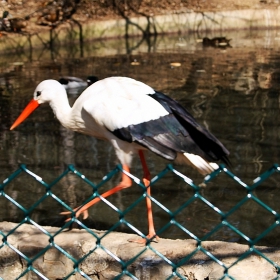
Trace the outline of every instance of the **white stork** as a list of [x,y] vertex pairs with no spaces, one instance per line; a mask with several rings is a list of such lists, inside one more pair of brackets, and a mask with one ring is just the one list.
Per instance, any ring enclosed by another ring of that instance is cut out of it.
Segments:
[[[189,112],[173,99],[143,83],[127,77],[109,77],[94,83],[81,94],[72,107],[70,107],[65,89],[57,80],[46,80],[41,82],[35,90],[33,98],[12,126],[11,131],[23,121],[42,103],[49,103],[55,115],[62,125],[66,128],[98,138],[109,141],[113,146],[124,171],[130,172],[133,155],[138,154],[140,158],[144,174],[143,181],[147,189],[147,193],[151,196],[150,185],[150,173],[145,160],[144,151],[149,150],[166,159],[191,165],[204,175],[209,174],[219,166],[214,162],[220,160],[228,164],[229,152],[217,138],[199,124],[195,120]],[[123,172],[121,182],[114,188],[102,194],[104,198],[132,185],[132,179]],[[148,215],[148,233],[147,238],[157,238],[152,215],[151,200],[147,195],[146,199]],[[88,208],[100,201],[100,198],[95,198],[86,204],[74,209],[76,218],[82,213],[84,219],[88,217]],[[146,242],[142,238],[139,242]],[[68,211],[61,214],[69,214]]]

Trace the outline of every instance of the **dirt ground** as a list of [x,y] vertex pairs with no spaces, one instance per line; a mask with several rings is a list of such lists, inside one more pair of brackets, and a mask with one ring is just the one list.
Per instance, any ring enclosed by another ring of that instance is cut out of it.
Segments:
[[193,11],[197,12],[218,11],[245,9],[272,9],[280,7],[280,0],[188,0],[100,0],[64,0],[52,1],[40,0],[36,1],[24,0],[2,0],[0,3],[0,14],[4,11],[9,11],[11,18],[22,18],[27,19],[27,24],[24,29],[28,32],[40,30],[44,26],[49,26],[63,23],[70,18],[77,20],[82,24],[92,21],[114,19],[125,17],[142,16],[151,16],[164,14],[190,12]]

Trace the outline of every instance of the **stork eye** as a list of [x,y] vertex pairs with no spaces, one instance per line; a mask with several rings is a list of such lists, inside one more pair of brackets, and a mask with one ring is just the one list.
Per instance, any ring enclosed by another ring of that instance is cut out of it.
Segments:
[[41,91],[37,91],[36,95],[37,93],[37,97],[41,95]]

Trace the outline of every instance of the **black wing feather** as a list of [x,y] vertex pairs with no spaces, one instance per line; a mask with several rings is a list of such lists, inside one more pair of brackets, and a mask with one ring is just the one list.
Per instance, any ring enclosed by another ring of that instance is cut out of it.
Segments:
[[193,116],[177,102],[169,97],[159,92],[149,95],[149,96],[157,101],[166,109],[169,114],[158,119],[135,125],[131,125],[124,128],[114,130],[112,133],[120,139],[129,142],[135,142],[146,147],[155,153],[167,159],[172,160],[176,158],[178,152],[184,152],[196,154],[208,161],[222,160],[228,164],[229,162],[227,156],[229,153],[220,141],[207,130],[197,123]]
[[[191,114],[183,107],[176,101],[164,94],[159,92],[155,92],[155,94],[149,95],[153,98],[159,102],[169,113],[173,113],[174,115],[185,129],[188,131],[191,137],[198,147],[210,157],[202,157],[207,160],[223,160],[226,164],[230,164],[228,157],[229,152],[219,140],[212,134],[206,129],[199,124],[197,122]],[[192,152],[191,150],[187,152]]]

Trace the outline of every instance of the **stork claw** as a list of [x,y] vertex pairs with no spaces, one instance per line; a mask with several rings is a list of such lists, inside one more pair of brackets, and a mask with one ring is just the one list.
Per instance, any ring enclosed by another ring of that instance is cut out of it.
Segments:
[[132,239],[128,239],[129,242],[137,243],[142,245],[146,245],[147,241],[147,239],[150,239],[151,242],[155,242],[158,243],[160,239],[157,235],[153,234],[154,235],[149,234],[145,237],[147,238],[140,238]]
[[[75,216],[77,219],[80,215],[81,213],[83,216],[82,220],[83,218],[83,220],[88,218],[89,214],[88,215],[88,210],[86,209],[83,210],[83,207],[78,207],[72,210],[75,212]],[[60,212],[60,215],[70,215],[74,212],[68,211],[64,211],[66,212]],[[67,222],[71,220],[71,218],[69,218],[64,221]]]

